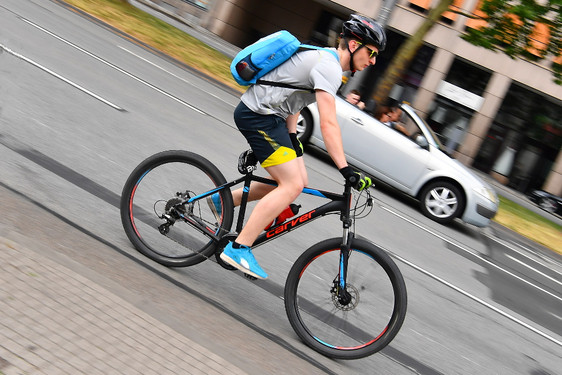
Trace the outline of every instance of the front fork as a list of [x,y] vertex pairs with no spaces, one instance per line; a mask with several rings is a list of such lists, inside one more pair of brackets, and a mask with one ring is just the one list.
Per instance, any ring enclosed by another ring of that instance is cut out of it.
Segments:
[[351,244],[355,235],[350,229],[350,220],[344,220],[344,225],[340,255],[339,268],[339,272],[338,276],[334,282],[334,289],[333,291],[336,295],[339,303],[344,306],[348,305],[352,299],[351,294],[347,290],[347,280],[348,262],[351,250]]

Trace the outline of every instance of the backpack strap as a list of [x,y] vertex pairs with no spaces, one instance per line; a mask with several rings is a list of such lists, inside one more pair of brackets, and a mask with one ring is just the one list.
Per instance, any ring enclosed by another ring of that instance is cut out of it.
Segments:
[[[258,84],[272,86],[292,89],[306,91],[313,93],[316,91],[313,89],[300,87],[284,83],[270,81],[259,79],[255,83]],[[336,52],[330,49],[324,47],[320,47],[311,45],[302,44],[299,48],[295,53],[301,52],[307,50],[324,50],[329,52],[333,54],[339,63],[339,57]]]
[[285,83],[269,81],[259,79],[255,84],[264,85],[279,87],[292,89],[306,91],[313,93],[316,91],[314,89],[295,86]]

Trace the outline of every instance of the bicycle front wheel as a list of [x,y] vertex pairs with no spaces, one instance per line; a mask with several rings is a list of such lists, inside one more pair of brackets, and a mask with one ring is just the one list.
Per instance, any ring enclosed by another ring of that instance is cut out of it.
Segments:
[[342,292],[338,289],[340,268],[341,238],[335,238],[318,243],[310,248],[298,258],[288,275],[284,294],[286,311],[291,325],[303,342],[318,352],[328,357],[342,359],[354,359],[366,357],[380,350],[390,343],[400,329],[405,317],[407,306],[407,297],[405,283],[397,266],[383,250],[368,241],[357,239],[353,240],[347,267],[346,290],[346,298],[341,298]]
[[226,182],[224,176],[211,162],[199,155],[185,151],[165,151],[149,157],[134,170],[126,182],[122,193],[120,206],[122,223],[127,236],[138,251],[155,261],[166,266],[179,267],[194,265],[213,255],[219,243],[211,235],[219,237],[230,230],[233,218],[233,201],[230,189],[221,189],[214,210],[205,198],[186,203],[189,199],[214,189]]

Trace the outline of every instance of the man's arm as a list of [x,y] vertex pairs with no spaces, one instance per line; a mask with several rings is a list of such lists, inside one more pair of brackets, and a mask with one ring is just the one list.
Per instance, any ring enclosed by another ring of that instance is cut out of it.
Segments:
[[297,113],[292,115],[289,115],[286,119],[286,125],[289,133],[296,133],[297,131],[297,125],[300,112]]
[[327,92],[322,90],[316,90],[316,97],[320,118],[320,125],[323,139],[328,152],[338,169],[342,169],[348,165],[344,153],[342,142],[341,131],[338,122],[337,123],[335,98]]

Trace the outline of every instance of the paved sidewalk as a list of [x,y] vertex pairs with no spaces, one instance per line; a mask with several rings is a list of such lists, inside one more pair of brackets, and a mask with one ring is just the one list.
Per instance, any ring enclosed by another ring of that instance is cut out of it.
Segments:
[[243,374],[245,373],[220,357],[171,329],[117,296],[78,274],[46,258],[7,239],[0,237],[0,341],[0,374],[8,375],[23,374],[151,374]]

